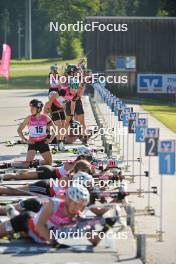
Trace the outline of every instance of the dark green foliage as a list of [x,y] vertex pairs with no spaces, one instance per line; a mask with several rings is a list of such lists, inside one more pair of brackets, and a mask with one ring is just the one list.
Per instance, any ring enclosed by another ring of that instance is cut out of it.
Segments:
[[[57,52],[59,50],[64,59],[69,59],[74,58],[80,55],[82,51],[80,46],[84,46],[84,38],[83,34],[70,32],[69,33],[49,32],[49,21],[57,21],[60,23],[75,23],[82,20],[85,21],[86,16],[155,16],[159,15],[164,16],[176,16],[176,0],[92,0],[38,0],[32,0],[32,36],[33,58],[55,57],[59,56]],[[24,37],[25,15],[25,4],[26,0],[0,0],[0,47],[4,43],[5,35],[4,33],[5,23],[6,22],[7,41],[12,47],[12,57],[17,59],[18,53],[18,41],[17,28],[18,20],[20,20],[22,27],[22,55],[24,58]],[[8,11],[9,17],[5,22],[4,17],[8,18],[7,11]]]

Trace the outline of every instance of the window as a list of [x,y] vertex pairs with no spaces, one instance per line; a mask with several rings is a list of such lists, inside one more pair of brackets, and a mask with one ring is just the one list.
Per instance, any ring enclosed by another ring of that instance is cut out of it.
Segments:
[[110,55],[112,56],[108,56],[106,62],[106,69],[109,70],[129,70],[136,69],[136,57],[134,56],[118,56]]
[[136,69],[136,59],[133,55],[133,57],[128,56],[130,57],[126,57],[126,69]]

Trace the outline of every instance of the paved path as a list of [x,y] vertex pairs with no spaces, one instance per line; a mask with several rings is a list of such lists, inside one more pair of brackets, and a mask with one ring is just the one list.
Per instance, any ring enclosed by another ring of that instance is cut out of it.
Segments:
[[[54,254],[56,253],[48,254],[43,254],[22,256],[14,255],[7,255],[1,254],[0,258],[1,258],[0,262],[3,263],[19,264],[21,263],[25,264],[29,263],[37,264],[35,263],[50,264],[97,264],[118,263],[118,258],[117,249],[118,251],[120,260],[126,264],[138,264],[142,262],[135,258],[135,242],[130,230],[127,227],[128,239],[123,241],[119,240],[115,244],[111,241],[104,240],[97,249],[104,249],[104,254],[103,252],[99,253],[70,253]],[[16,131],[18,123],[18,121],[13,121],[17,119],[23,118],[29,114],[29,110],[28,105],[30,100],[34,98],[40,98],[44,103],[47,99],[46,94],[40,90],[16,90],[5,91],[0,91],[1,102],[0,109],[0,141],[9,140],[13,139],[17,135]],[[24,160],[26,151],[26,146],[21,146],[21,145],[9,148],[8,148],[0,144],[0,160],[10,160],[17,159]],[[88,125],[95,125],[95,121],[89,101],[89,97],[84,97],[84,108],[86,113],[86,121]],[[90,145],[98,147],[102,145],[100,138],[97,138],[96,141],[90,141]],[[73,155],[67,154],[61,154],[54,156],[60,159],[73,158]],[[78,243],[85,244],[89,244],[86,240],[82,239],[81,241],[71,241],[75,244]],[[98,158],[102,156],[102,154],[98,154]],[[109,248],[106,248],[108,244]]]

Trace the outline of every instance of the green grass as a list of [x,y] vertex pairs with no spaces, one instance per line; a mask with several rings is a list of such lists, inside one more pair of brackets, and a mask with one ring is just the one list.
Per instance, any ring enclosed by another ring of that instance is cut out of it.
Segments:
[[[58,65],[65,66],[66,63],[75,64],[73,63],[78,63],[79,59],[70,60],[66,61],[57,59],[34,59],[30,60],[12,60],[11,63],[10,80],[6,81],[4,77],[0,76],[0,89],[47,89],[47,86],[46,81],[49,71],[49,66],[56,63]],[[27,69],[13,70],[13,68],[25,68],[28,67],[33,67],[33,69]],[[48,68],[44,69],[35,68],[35,67],[39,67],[42,66],[48,66]],[[63,72],[63,66],[62,69],[59,69],[60,72]]]
[[11,60],[11,68],[22,67],[40,66],[49,66],[53,64],[62,65],[64,66],[66,63],[75,64],[73,63],[78,63],[79,59],[69,60],[64,60],[56,58],[47,58],[45,59],[40,59],[24,60]]
[[155,117],[160,121],[167,127],[171,129],[172,131],[176,132],[176,106],[161,105],[151,104],[142,104],[142,106],[144,109],[144,110],[148,111]]
[[43,89],[41,88],[46,89],[47,87],[46,81],[48,73],[48,70],[27,70],[29,71],[23,70],[25,71],[19,70],[21,71],[12,71],[10,74],[10,80],[8,81],[4,80],[6,79],[2,77],[0,77],[0,89]]

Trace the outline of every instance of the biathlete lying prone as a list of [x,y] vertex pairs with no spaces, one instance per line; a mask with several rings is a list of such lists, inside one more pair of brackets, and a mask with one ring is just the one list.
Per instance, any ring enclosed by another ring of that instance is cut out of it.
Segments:
[[[79,216],[81,212],[85,209],[88,204],[90,200],[90,195],[88,191],[84,186],[77,184],[75,187],[74,185],[67,190],[65,199],[51,198],[41,208],[39,212],[35,214],[31,214],[30,212],[23,212],[9,220],[4,222],[0,224],[0,238],[11,235],[14,233],[20,233],[24,237],[30,238],[36,242],[41,243],[46,243],[55,246],[60,246],[60,245],[57,239],[51,238],[50,231],[59,229],[59,227],[62,232],[64,226],[73,223],[79,223]],[[91,243],[95,246],[100,242],[101,238],[98,231],[96,235],[90,231],[86,231],[86,236]],[[114,220],[110,219],[112,221],[105,222],[101,233],[104,232],[104,233],[108,231],[110,227],[112,227],[115,222]]]

